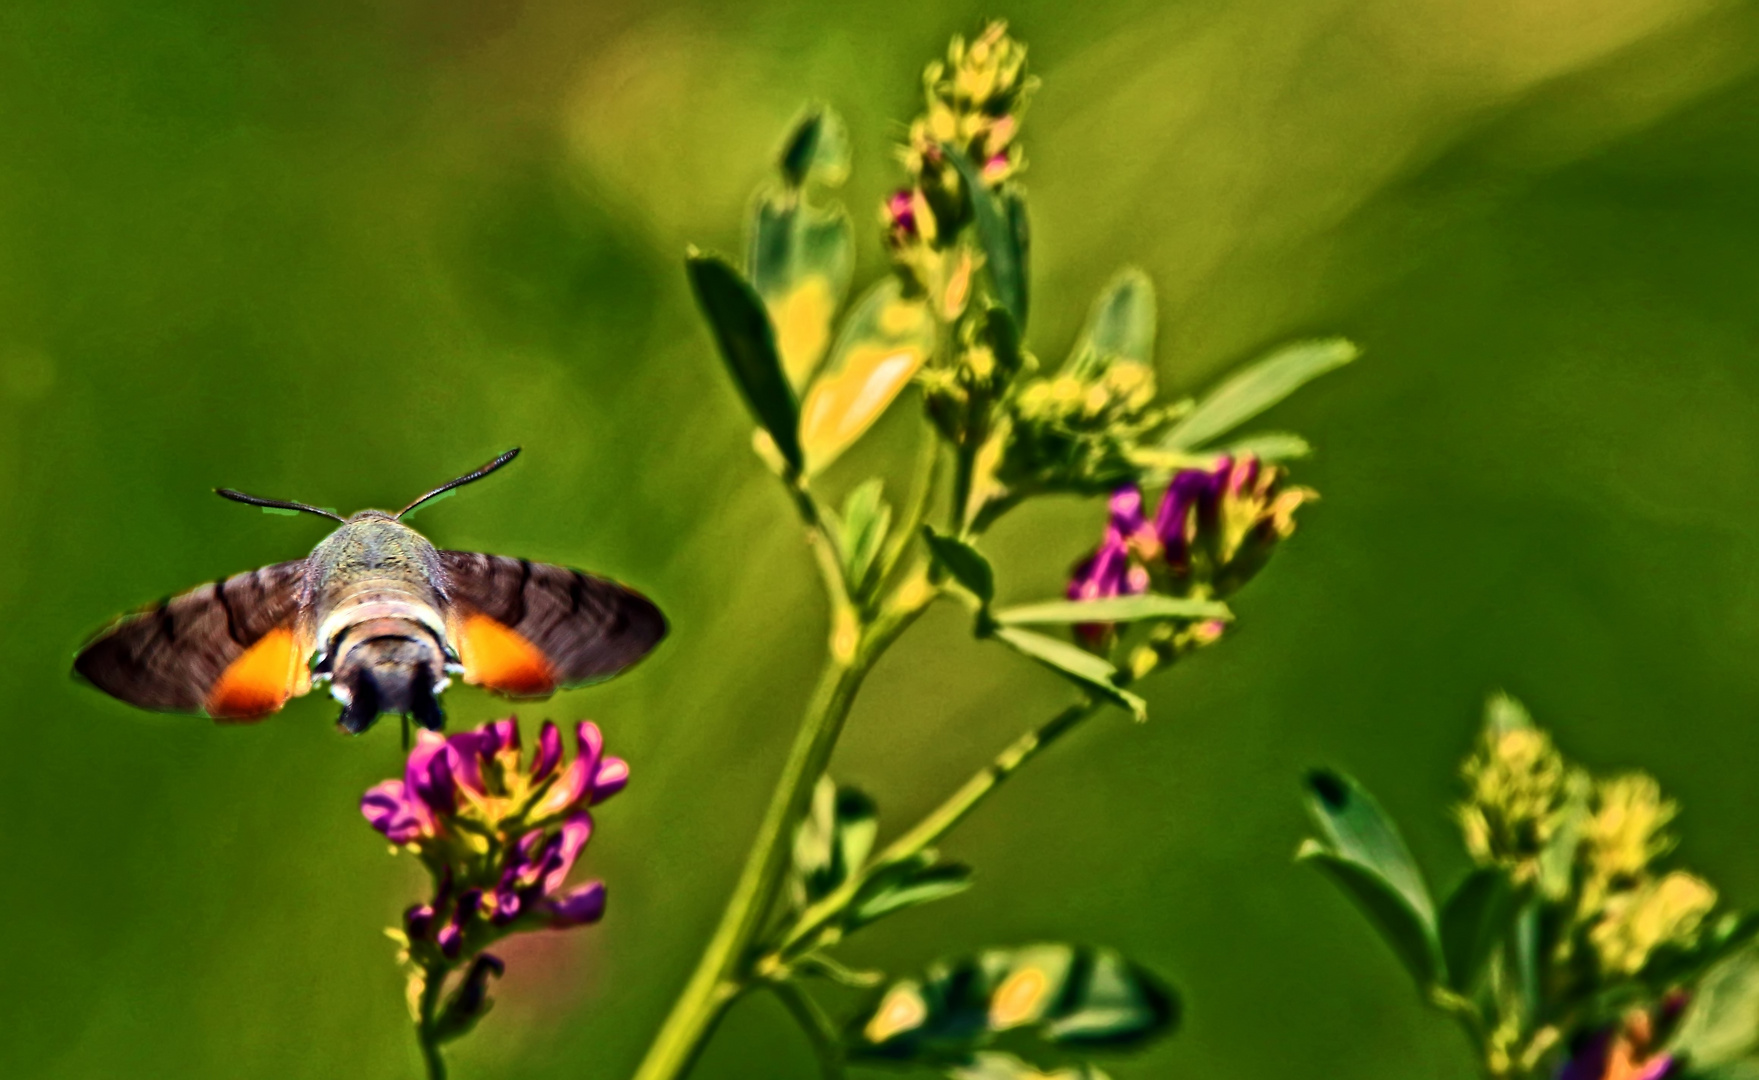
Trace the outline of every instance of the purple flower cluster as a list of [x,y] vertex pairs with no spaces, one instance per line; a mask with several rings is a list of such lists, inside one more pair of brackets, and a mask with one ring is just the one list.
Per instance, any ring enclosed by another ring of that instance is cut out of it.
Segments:
[[[1072,600],[1093,600],[1141,594],[1156,586],[1171,594],[1221,598],[1243,584],[1265,561],[1276,542],[1294,531],[1293,511],[1315,494],[1306,488],[1282,488],[1282,471],[1247,454],[1238,458],[1222,455],[1211,469],[1186,469],[1175,474],[1162,496],[1152,521],[1146,519],[1144,492],[1134,484],[1118,488],[1110,498],[1108,524],[1099,548],[1075,567],[1066,594]],[[1090,644],[1102,643],[1111,628],[1105,624],[1078,626],[1077,633]]]
[[[434,898],[407,910],[403,926],[412,957],[431,948],[446,962],[475,953],[485,945],[515,930],[569,927],[597,921],[603,913],[606,889],[597,880],[570,889],[565,882],[592,833],[593,823],[588,808],[621,790],[630,776],[626,762],[603,754],[603,735],[594,723],[583,721],[576,728],[577,754],[564,766],[561,734],[553,723],[544,722],[529,764],[524,764],[517,721],[510,717],[448,738],[425,730],[407,759],[404,778],[384,781],[366,792],[360,807],[368,822],[394,843],[416,850],[437,878]],[[488,956],[489,967],[499,974],[499,961]]]

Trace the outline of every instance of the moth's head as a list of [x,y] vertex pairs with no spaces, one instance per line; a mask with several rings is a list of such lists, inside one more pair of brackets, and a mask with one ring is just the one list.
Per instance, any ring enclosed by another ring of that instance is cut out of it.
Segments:
[[449,495],[457,489],[491,474],[512,461],[520,452],[520,447],[514,447],[482,466],[425,493],[394,514],[376,510],[364,510],[346,519],[332,510],[294,501],[263,498],[224,488],[215,489],[216,493],[227,499],[263,508],[267,512],[288,514],[307,513],[344,523],[369,519],[383,519],[397,521],[421,506]]
[[406,715],[425,728],[439,731],[444,725],[444,714],[436,698],[448,685],[445,657],[437,639],[427,627],[403,618],[371,619],[343,630],[330,652],[331,692],[344,705],[337,724],[347,731],[357,735],[371,726],[382,712]]

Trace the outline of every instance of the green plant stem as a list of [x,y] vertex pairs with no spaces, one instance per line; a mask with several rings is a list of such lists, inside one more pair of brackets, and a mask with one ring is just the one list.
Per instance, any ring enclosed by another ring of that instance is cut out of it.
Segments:
[[824,930],[832,924],[870,878],[879,871],[912,858],[943,837],[1019,768],[1098,710],[1101,703],[1085,698],[1015,740],[936,808],[886,848],[862,871],[804,913],[783,939],[778,949],[760,964],[760,970],[777,968],[799,953],[803,947],[814,945]]
[[845,1076],[844,1057],[840,1040],[832,1023],[819,1006],[806,992],[793,982],[769,982],[769,987],[787,1008],[810,1041],[824,1080],[841,1080]]
[[436,1018],[435,1014],[443,991],[447,970],[443,967],[429,967],[424,970],[423,989],[418,1001],[418,1016],[416,1028],[416,1035],[426,1069],[428,1080],[446,1080],[447,1072],[440,1045],[435,1036],[434,1026]]
[[852,648],[841,641],[849,610],[846,596],[838,596],[834,604],[830,653],[738,882],[716,932],[636,1074],[636,1080],[671,1080],[687,1071],[728,1006],[749,982],[751,953],[768,918],[789,863],[793,829],[808,809],[814,784],[825,769],[861,683],[878,658],[937,594],[926,584],[926,572],[918,566]]

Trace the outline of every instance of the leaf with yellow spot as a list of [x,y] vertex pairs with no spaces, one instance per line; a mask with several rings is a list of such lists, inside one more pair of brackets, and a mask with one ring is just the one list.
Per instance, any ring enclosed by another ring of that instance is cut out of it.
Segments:
[[797,392],[807,386],[830,344],[835,316],[848,292],[853,270],[853,229],[844,208],[834,200],[819,202],[824,191],[840,185],[848,170],[847,139],[840,120],[828,109],[812,109],[797,123],[785,144],[778,165],[779,176],[759,190],[752,209],[746,272],[765,306],[776,333],[777,347],[790,382]]
[[852,1060],[910,1061],[930,1065],[968,1067],[980,1058],[1002,1063],[1003,1051],[1022,1071],[999,1074],[1023,1077],[1048,1074],[1060,1065],[1101,1053],[1133,1051],[1173,1030],[1179,1010],[1174,994],[1157,977],[1112,950],[1044,942],[1017,948],[996,948],[934,964],[919,976],[901,979],[880,990],[852,1020],[846,1038]]
[[849,316],[823,372],[813,384],[802,405],[801,434],[809,473],[821,472],[866,432],[906,387],[935,347],[935,322],[925,303],[904,297],[897,277],[888,277],[868,291]]

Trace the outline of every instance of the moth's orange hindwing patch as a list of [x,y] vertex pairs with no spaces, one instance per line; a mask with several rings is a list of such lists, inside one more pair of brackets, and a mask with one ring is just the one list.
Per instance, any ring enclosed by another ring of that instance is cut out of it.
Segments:
[[517,697],[534,697],[547,695],[555,690],[558,682],[554,666],[539,648],[519,633],[489,616],[473,612],[463,616],[456,624],[455,642],[463,668],[466,682]]
[[289,698],[307,692],[310,682],[303,660],[300,637],[290,625],[270,630],[228,666],[209,690],[203,709],[214,719],[239,721],[259,719],[279,710]]

